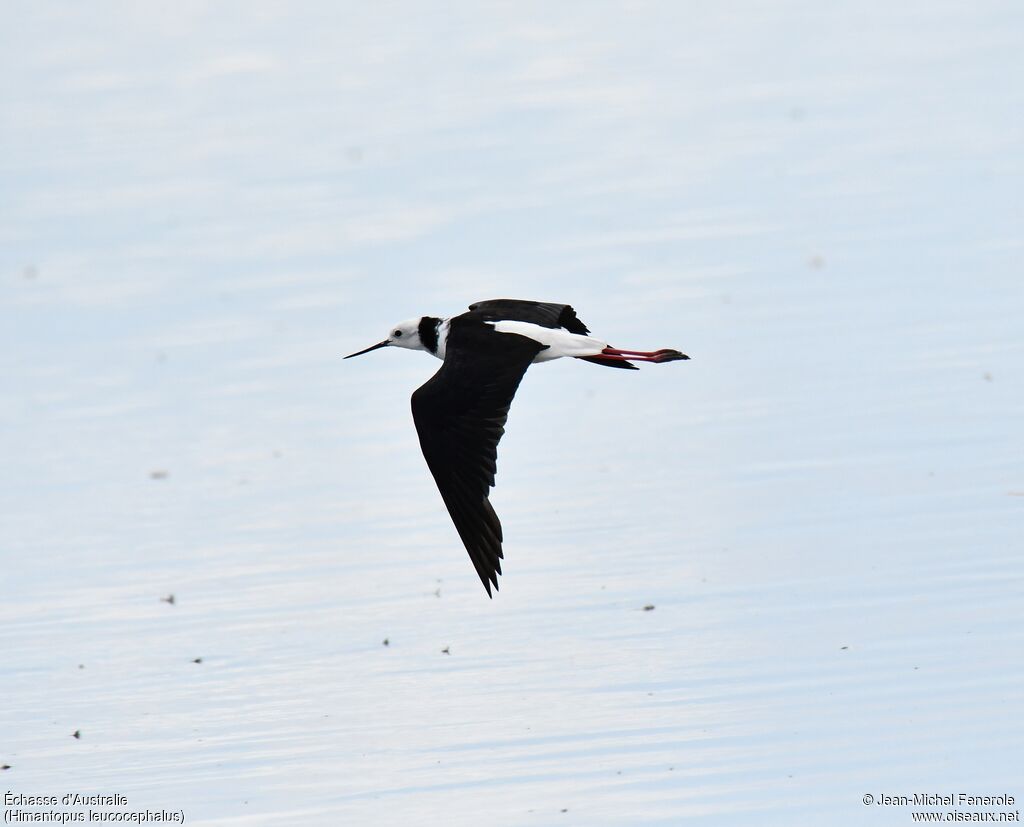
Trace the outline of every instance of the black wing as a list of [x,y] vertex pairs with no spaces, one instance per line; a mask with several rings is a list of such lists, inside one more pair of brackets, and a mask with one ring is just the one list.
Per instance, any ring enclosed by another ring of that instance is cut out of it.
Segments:
[[554,329],[563,328],[572,333],[586,335],[590,332],[583,322],[579,320],[573,308],[568,304],[546,303],[510,299],[480,301],[470,305],[469,310],[480,314],[484,321],[499,320],[507,320],[528,322]]
[[502,532],[500,523],[488,499],[489,488],[495,484],[497,445],[503,433],[509,407],[526,369],[543,346],[525,336],[495,333],[489,326],[458,323],[463,316],[453,319],[446,343],[445,361],[436,374],[412,394],[412,411],[424,456],[462,541],[489,596],[492,584],[497,590],[502,556]]
[[[473,303],[469,309],[484,321],[510,320],[528,322],[554,329],[562,328],[572,333],[587,335],[591,332],[576,315],[575,310],[569,305],[553,303],[540,303],[529,301],[509,299],[499,299]],[[597,356],[577,357],[582,360],[605,366],[625,369],[638,370],[637,366],[628,361],[612,360]]]

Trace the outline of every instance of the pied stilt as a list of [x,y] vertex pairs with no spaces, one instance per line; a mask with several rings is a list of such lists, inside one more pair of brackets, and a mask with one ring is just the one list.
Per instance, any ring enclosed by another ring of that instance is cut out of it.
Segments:
[[668,362],[690,358],[677,350],[638,351],[617,349],[592,336],[570,305],[502,299],[473,303],[468,312],[449,318],[426,316],[396,324],[382,342],[343,358],[351,358],[389,345],[428,352],[444,361],[437,374],[412,394],[412,413],[424,456],[451,517],[489,596],[497,589],[502,557],[502,527],[487,497],[495,481],[497,448],[513,397],[529,365],[567,356],[610,367],[637,369],[633,362]]

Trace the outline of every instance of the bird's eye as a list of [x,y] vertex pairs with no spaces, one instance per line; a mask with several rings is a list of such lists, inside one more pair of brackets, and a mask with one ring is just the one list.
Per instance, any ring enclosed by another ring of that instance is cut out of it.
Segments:
[[395,338],[401,338],[402,334],[402,330],[395,330],[393,334]]

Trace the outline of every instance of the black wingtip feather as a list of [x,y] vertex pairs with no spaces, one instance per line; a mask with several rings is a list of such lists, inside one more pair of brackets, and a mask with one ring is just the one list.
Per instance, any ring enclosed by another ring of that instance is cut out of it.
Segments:
[[617,359],[608,359],[598,355],[590,356],[576,357],[582,360],[604,366],[622,369],[639,370],[638,366],[630,362]]

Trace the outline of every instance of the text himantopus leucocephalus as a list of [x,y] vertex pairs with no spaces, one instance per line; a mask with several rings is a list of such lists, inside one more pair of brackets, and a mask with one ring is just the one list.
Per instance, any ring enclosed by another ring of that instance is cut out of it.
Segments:
[[677,350],[638,351],[617,349],[591,336],[570,305],[502,299],[473,303],[468,312],[449,318],[425,316],[395,325],[384,340],[345,359],[388,346],[427,351],[444,361],[437,373],[412,394],[412,412],[422,451],[451,517],[489,597],[492,585],[497,591],[502,555],[502,528],[487,496],[495,481],[497,446],[502,435],[510,404],[529,365],[568,356],[610,367],[636,369],[635,361],[659,363],[690,358]]

